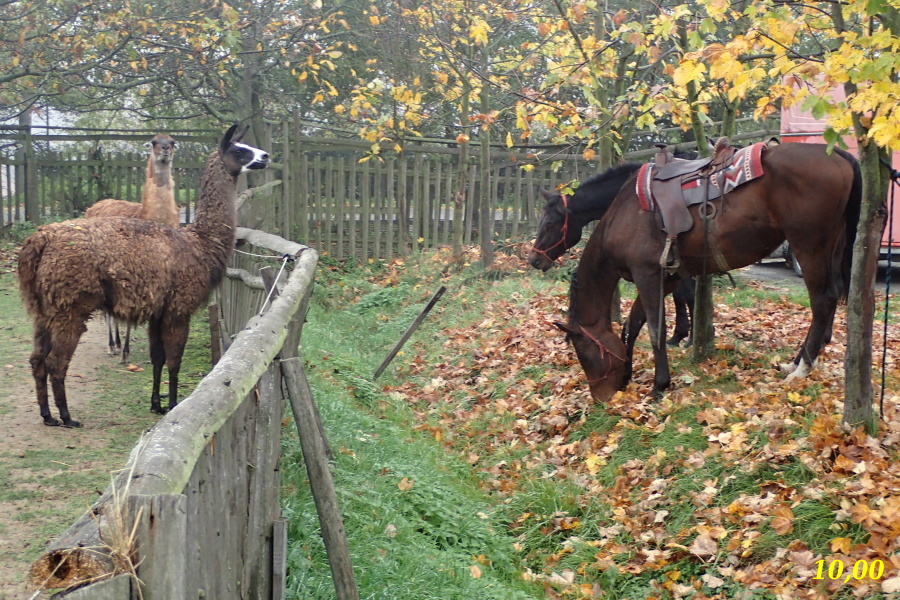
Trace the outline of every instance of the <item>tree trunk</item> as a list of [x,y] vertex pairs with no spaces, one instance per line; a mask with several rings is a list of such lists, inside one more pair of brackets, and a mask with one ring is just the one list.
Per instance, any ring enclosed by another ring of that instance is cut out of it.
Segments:
[[[696,289],[692,328],[693,337],[692,360],[699,363],[713,356],[715,351],[715,336],[713,320],[714,312],[712,289],[712,275],[696,275]],[[699,117],[696,104],[698,95],[696,83],[692,81],[687,84],[688,100],[690,106],[692,130],[697,141],[698,153],[703,157],[711,155],[706,140],[706,132]],[[687,32],[685,27],[682,23],[679,27],[683,52],[687,50]]]
[[[469,184],[468,177],[468,142],[464,142],[459,145],[459,150],[456,189],[454,196],[453,217],[452,242],[453,255],[457,259],[462,258],[462,250],[465,228],[465,204]],[[460,122],[464,124],[468,122],[470,111],[470,91],[467,85],[464,85],[460,108]]]
[[845,358],[845,398],[843,423],[854,426],[862,424],[871,435],[876,434],[878,418],[873,409],[872,363],[873,359],[873,326],[875,306],[874,287],[882,235],[886,219],[886,202],[889,180],[885,175],[885,168],[879,163],[882,157],[888,158],[887,153],[878,149],[872,141],[862,141],[859,147],[859,158],[863,182],[863,195],[860,219],[853,251],[849,294],[847,306],[847,348]]
[[[493,261],[493,253],[492,238],[494,226],[493,204],[491,200],[490,179],[491,166],[490,155],[490,125],[485,123],[480,134],[480,167],[481,207],[480,240],[482,264],[485,269],[489,268]],[[482,114],[486,115],[490,113],[490,87],[488,81],[483,81],[480,96],[480,109]],[[488,73],[488,50],[486,46],[482,51],[482,67],[485,77]]]

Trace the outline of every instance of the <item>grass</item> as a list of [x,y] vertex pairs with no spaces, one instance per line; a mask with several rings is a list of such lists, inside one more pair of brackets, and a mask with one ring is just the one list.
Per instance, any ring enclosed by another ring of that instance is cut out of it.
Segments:
[[[695,394],[675,394],[642,410],[656,416],[659,427],[643,426],[615,412],[593,408],[572,415],[563,442],[597,450],[597,439],[615,446],[587,475],[560,477],[551,460],[534,460],[553,449],[547,442],[510,444],[499,434],[539,420],[546,407],[533,407],[527,415],[493,408],[493,404],[517,394],[528,381],[539,396],[552,398],[558,367],[537,360],[509,357],[503,363],[518,365],[513,375],[475,359],[478,343],[493,343],[490,337],[478,337],[479,328],[493,331],[505,305],[526,313],[533,298],[564,293],[566,273],[562,268],[543,275],[525,269],[486,273],[475,265],[445,263],[423,253],[402,261],[356,268],[323,262],[303,340],[303,353],[333,446],[339,450],[336,477],[362,598],[542,597],[544,585],[579,598],[576,588],[547,578],[567,573],[594,590],[587,597],[627,600],[671,597],[670,589],[715,573],[716,558],[704,562],[687,551],[704,519],[722,519],[727,535],[745,544],[742,566],[764,565],[796,543],[827,557],[831,540],[840,535],[864,545],[870,534],[857,524],[835,522],[834,498],[794,496],[792,532],[778,533],[768,516],[745,531],[725,516],[731,507],[756,502],[779,490],[822,489],[816,473],[794,454],[775,461],[753,461],[752,454],[768,444],[806,437],[817,414],[804,413],[802,408],[834,392],[819,380],[790,395],[795,417],[764,426],[762,420],[726,412],[722,423],[712,426],[707,411],[747,395],[745,373],[763,371],[793,356],[786,331],[773,334],[751,320],[760,302],[793,309],[809,305],[802,285],[774,291],[739,278],[735,288],[724,278],[716,280],[716,301],[747,315],[745,323],[717,322],[720,337],[734,342],[720,350],[714,363],[694,365],[688,350],[669,351],[676,387]],[[284,446],[292,466],[285,470],[284,506],[291,519],[290,588],[293,598],[327,598],[333,594],[295,440]],[[448,293],[379,381],[373,383],[370,375],[440,282],[448,285]],[[695,587],[700,598],[776,599],[772,590],[752,589],[727,577],[718,588]],[[637,567],[654,534],[679,543],[684,551],[661,545],[670,557],[656,568]],[[437,393],[399,394],[390,391],[404,385],[422,391],[448,370],[469,375]],[[709,437],[725,432],[745,439],[739,456],[711,452]],[[754,415],[785,408],[785,398],[747,399]],[[653,366],[645,333],[637,343],[636,374]],[[634,505],[633,512],[621,513],[606,495],[621,485],[619,500]],[[472,335],[471,352],[455,348],[448,356],[448,340]],[[647,488],[665,479],[661,500],[647,501]],[[649,518],[646,527],[622,528],[621,523]],[[499,330],[514,330],[522,324],[512,315]],[[836,592],[835,599],[853,596],[848,585]],[[719,558],[726,556],[727,537],[719,541]],[[622,297],[633,298],[633,286],[625,285]],[[663,508],[664,516],[654,523],[652,517]],[[502,465],[503,476],[491,474]]]
[[[366,293],[351,310],[331,311],[324,307],[335,299],[320,294],[328,289],[319,282],[303,334],[303,352],[308,364],[308,374],[338,461],[333,470],[362,598],[396,599],[536,598],[534,587],[521,580],[511,540],[497,516],[497,510],[480,491],[468,465],[458,457],[449,456],[429,434],[410,430],[412,419],[408,409],[394,401],[369,379],[388,348],[421,308],[420,302],[406,303],[428,292],[411,284]],[[292,434],[284,441],[283,480],[283,510],[290,520],[288,597],[308,599],[334,597],[313,503],[309,495],[298,441]],[[434,335],[437,325],[432,321],[419,330],[417,340]]]

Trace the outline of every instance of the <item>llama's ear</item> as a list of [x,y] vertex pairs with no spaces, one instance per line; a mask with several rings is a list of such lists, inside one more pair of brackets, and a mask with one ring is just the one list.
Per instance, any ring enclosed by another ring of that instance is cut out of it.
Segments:
[[224,153],[227,150],[231,143],[240,139],[239,136],[235,137],[235,133],[241,124],[235,122],[226,132],[221,140],[219,150]]
[[549,200],[555,196],[555,193],[544,188],[540,188],[539,191],[542,196],[545,200]]
[[144,147],[147,150],[151,150],[153,146],[152,142],[145,142]]

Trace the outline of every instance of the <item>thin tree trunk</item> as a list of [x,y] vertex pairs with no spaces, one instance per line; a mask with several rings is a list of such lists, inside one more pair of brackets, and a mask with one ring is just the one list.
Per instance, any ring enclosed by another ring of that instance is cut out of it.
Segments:
[[880,163],[880,158],[885,155],[872,142],[859,144],[859,157],[863,183],[863,196],[860,219],[853,251],[849,294],[847,306],[847,349],[845,357],[845,397],[843,423],[853,426],[863,424],[869,434],[876,434],[878,421],[873,405],[872,365],[873,361],[873,326],[875,306],[874,287],[882,235],[886,219],[887,180],[884,176],[885,169]]
[[[481,213],[480,238],[482,264],[485,269],[489,268],[493,261],[493,254],[492,237],[494,226],[493,204],[491,196],[490,183],[491,164],[490,159],[490,124],[485,124],[480,134],[481,145],[480,150]],[[490,87],[488,81],[483,81],[480,97],[480,111],[486,115],[490,113]],[[482,68],[485,75],[489,73],[488,56],[488,50],[486,46],[482,50]]]
[[[715,351],[715,336],[713,320],[714,312],[711,275],[700,275],[696,278],[696,289],[692,328],[693,337],[692,358],[693,362],[701,362],[713,356]],[[698,151],[701,156],[710,156],[710,150],[705,142],[706,138],[706,133],[697,111],[697,100],[698,94],[695,82],[691,81],[687,85],[688,100],[690,108],[692,129],[698,144]],[[679,28],[683,52],[687,50],[687,32],[684,25],[680,23]]]
[[[452,245],[454,257],[458,259],[462,256],[462,250],[465,228],[465,204],[469,184],[468,177],[468,142],[464,142],[459,145],[459,151],[456,188],[454,196],[453,217]],[[460,108],[460,122],[464,124],[468,122],[470,114],[470,91],[468,86],[464,85]]]

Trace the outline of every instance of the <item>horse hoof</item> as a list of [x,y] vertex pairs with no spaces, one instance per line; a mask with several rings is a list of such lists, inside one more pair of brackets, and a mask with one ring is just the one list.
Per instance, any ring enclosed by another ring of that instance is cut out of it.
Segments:
[[168,411],[160,406],[151,406],[151,412],[155,413],[156,414],[163,415],[167,414]]
[[81,428],[82,424],[80,422],[70,419],[63,421],[62,426],[68,428]]
[[62,425],[60,421],[52,417],[47,416],[49,417],[43,417],[43,425],[54,427]]

